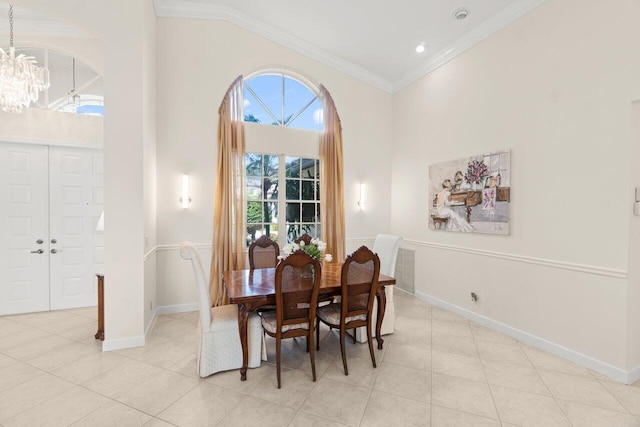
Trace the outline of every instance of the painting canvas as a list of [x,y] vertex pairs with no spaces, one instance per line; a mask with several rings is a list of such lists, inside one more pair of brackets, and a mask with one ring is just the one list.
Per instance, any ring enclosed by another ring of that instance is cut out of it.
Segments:
[[429,167],[429,228],[433,230],[501,234],[509,234],[510,176],[510,151],[505,150],[434,164]]

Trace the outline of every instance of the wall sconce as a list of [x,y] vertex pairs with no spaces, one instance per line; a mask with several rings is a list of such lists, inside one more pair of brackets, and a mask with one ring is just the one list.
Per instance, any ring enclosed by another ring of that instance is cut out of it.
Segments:
[[183,175],[182,178],[182,195],[180,199],[181,204],[183,209],[184,208],[188,208],[190,203],[191,203],[191,199],[189,196],[189,176],[187,175]]
[[360,210],[364,210],[366,205],[366,196],[365,185],[364,183],[360,183],[359,188],[359,199],[357,203],[360,209]]

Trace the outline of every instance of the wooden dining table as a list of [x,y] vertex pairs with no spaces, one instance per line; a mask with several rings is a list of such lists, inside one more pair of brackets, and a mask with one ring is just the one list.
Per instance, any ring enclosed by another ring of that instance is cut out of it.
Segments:
[[[276,304],[275,293],[275,268],[268,268],[264,269],[242,270],[227,271],[223,273],[223,281],[231,304],[238,304],[238,318],[239,332],[243,355],[243,361],[241,371],[241,380],[245,382],[248,363],[248,353],[247,326],[249,315],[261,307]],[[324,297],[340,294],[341,286],[341,277],[342,263],[326,263],[322,264],[322,275],[319,296]],[[376,338],[378,345],[378,349],[382,349],[384,341],[381,336],[380,332],[386,306],[385,286],[396,284],[395,278],[379,274],[378,285],[376,296],[378,304],[376,330]]]

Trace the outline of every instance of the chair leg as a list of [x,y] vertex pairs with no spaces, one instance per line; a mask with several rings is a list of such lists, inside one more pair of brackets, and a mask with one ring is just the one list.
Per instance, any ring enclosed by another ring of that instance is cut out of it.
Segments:
[[277,375],[277,385],[280,390],[281,387],[281,339],[277,337],[276,338],[276,353]]
[[341,350],[345,375],[346,376],[348,376],[348,371],[346,355],[345,342],[346,329],[342,328],[340,330],[340,338]]
[[313,331],[309,331],[309,336],[307,337],[308,343],[310,340],[310,344],[309,347],[310,351],[308,350],[310,354],[310,358],[312,370],[312,376],[314,383],[316,380],[316,374],[315,357],[315,353],[313,341]]
[[305,338],[306,342],[306,352],[309,353],[310,351],[310,345],[309,341],[310,341],[308,336]]
[[357,341],[356,340],[356,330],[358,329],[354,328],[353,331],[353,342],[355,345]]
[[316,350],[318,351],[320,350],[319,346],[320,336],[320,321],[318,317],[316,320]]
[[369,347],[371,357],[373,366],[375,368],[377,368],[374,351],[372,339],[371,322],[368,322],[366,327],[367,331],[367,339]]

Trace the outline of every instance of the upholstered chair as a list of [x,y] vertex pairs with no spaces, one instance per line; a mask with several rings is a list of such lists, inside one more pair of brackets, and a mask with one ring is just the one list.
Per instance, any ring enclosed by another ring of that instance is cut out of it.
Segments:
[[312,237],[312,236],[306,233],[303,234],[294,240],[294,242],[299,244],[302,241],[306,242],[305,243],[305,245],[309,245],[311,243]]
[[[202,378],[206,377],[217,372],[242,368],[242,358],[243,360],[238,325],[238,308],[236,304],[211,307],[209,289],[209,281],[205,274],[200,258],[195,247],[189,242],[183,242],[180,251],[181,257],[186,260],[190,260],[194,269],[199,301],[199,329],[200,335],[197,359],[197,374]],[[259,367],[261,363],[262,347],[263,341],[259,316],[252,314],[249,319],[247,327],[248,341],[248,367],[253,368]]]
[[[380,257],[380,274],[392,277],[395,275],[395,267],[399,248],[403,240],[401,236],[384,234],[380,234],[376,236],[372,251]],[[385,312],[381,329],[381,335],[385,335],[393,333],[395,328],[395,314],[393,298],[393,291],[394,285],[385,287],[386,301],[386,305]],[[359,342],[367,342],[367,337],[366,332],[363,328],[359,328],[356,332],[356,340]],[[372,319],[374,331],[377,320],[377,299],[374,303]]]

